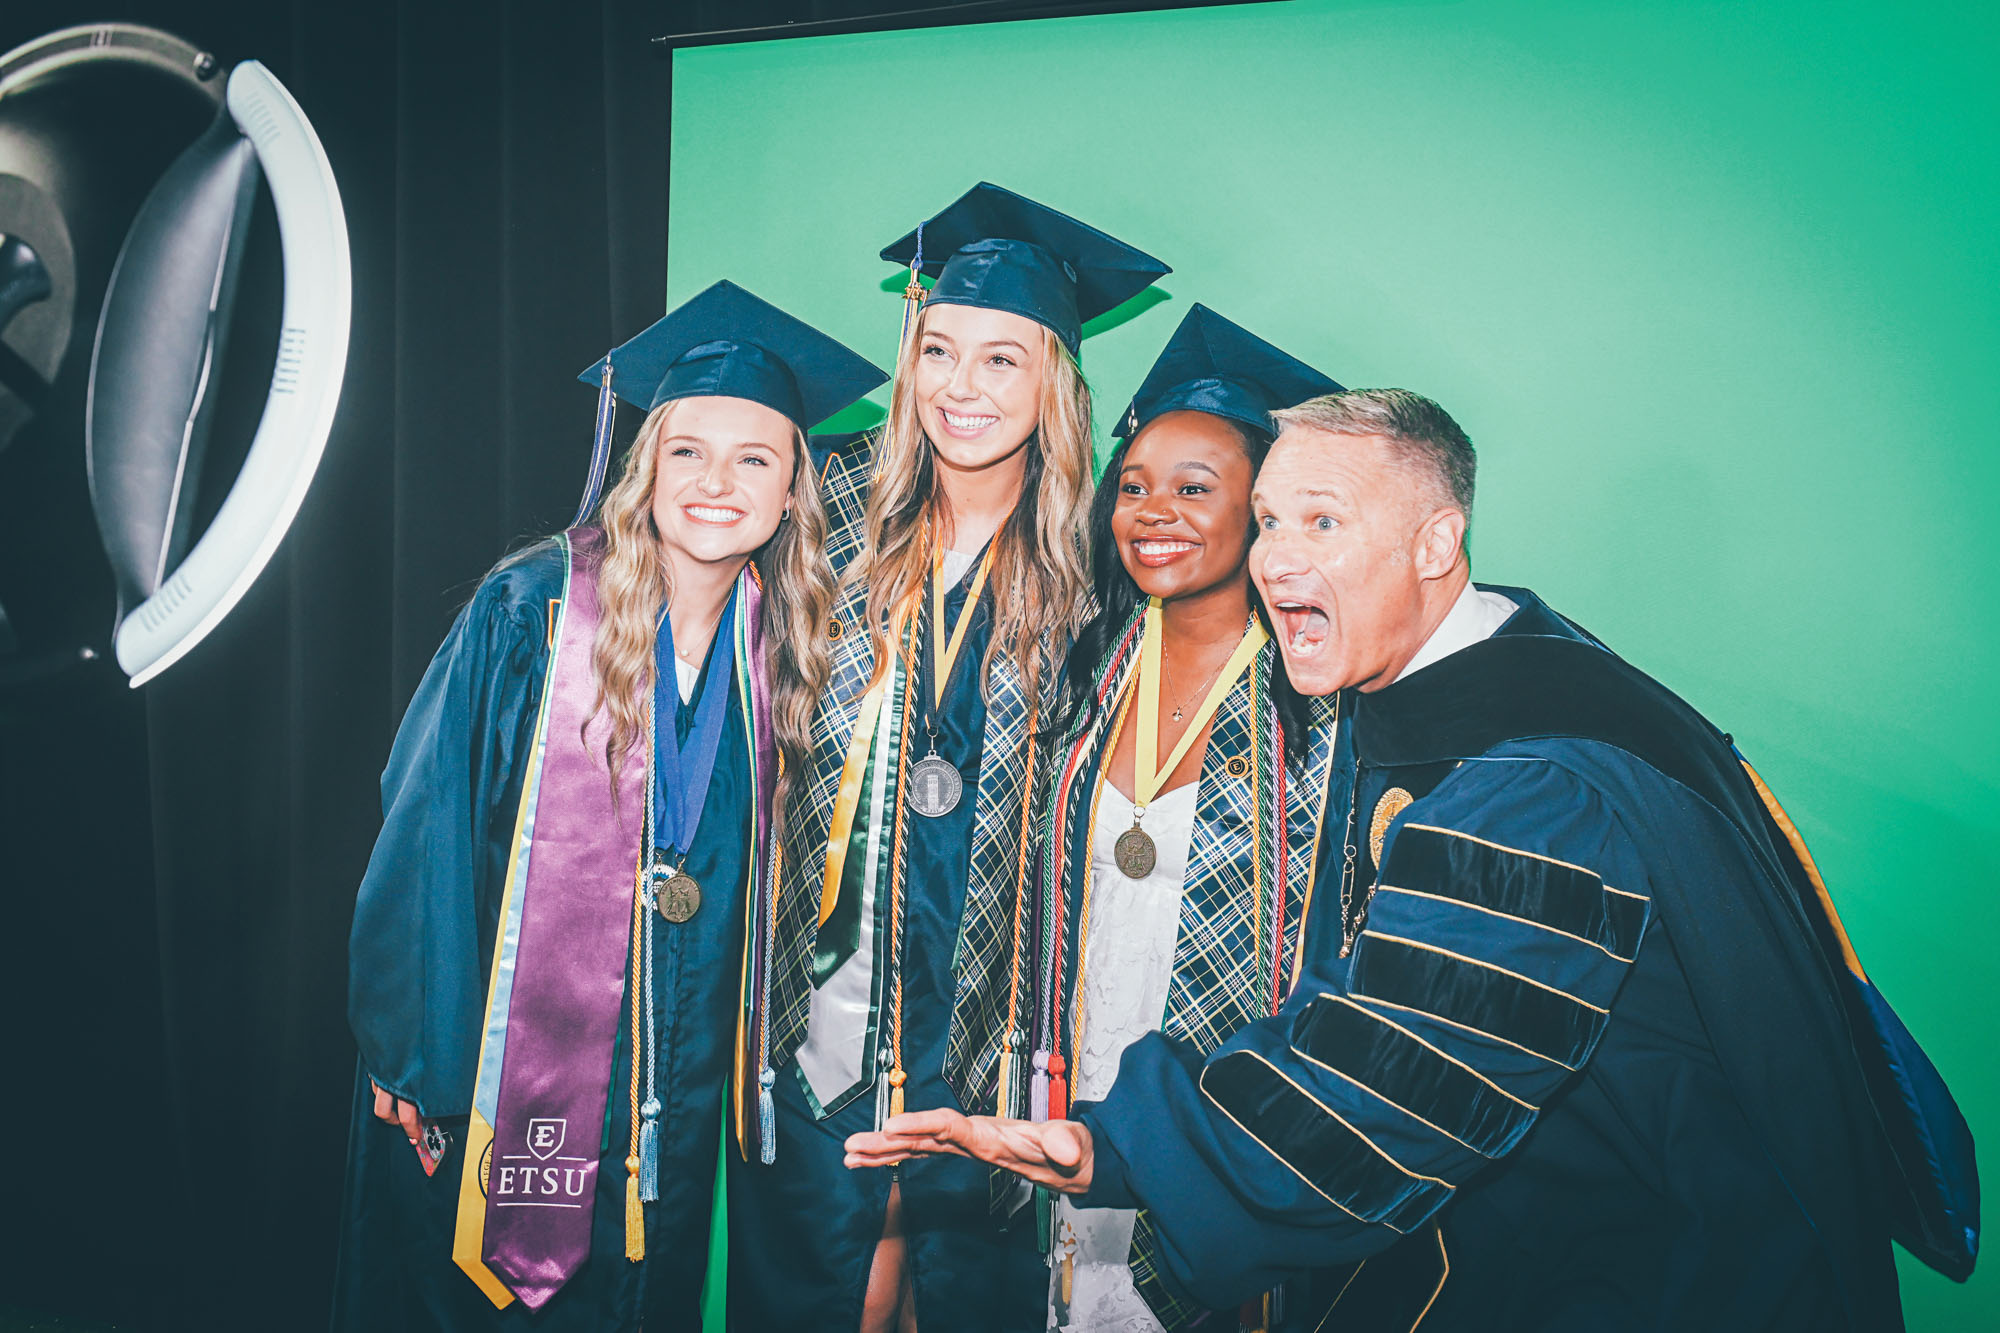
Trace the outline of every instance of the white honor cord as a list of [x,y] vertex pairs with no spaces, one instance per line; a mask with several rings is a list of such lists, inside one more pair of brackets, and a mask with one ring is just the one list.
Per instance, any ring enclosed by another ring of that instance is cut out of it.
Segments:
[[645,1100],[641,1108],[639,1189],[641,1202],[652,1202],[658,1199],[658,1118],[662,1107],[656,1095],[657,1047],[656,1015],[654,1005],[654,921],[658,907],[652,852],[655,830],[653,826],[654,788],[657,778],[654,737],[657,721],[649,704],[648,722],[645,812],[642,819],[641,857],[645,865],[641,941],[642,994],[634,1000],[643,1006],[643,1050],[633,1052],[633,1058],[644,1060]]

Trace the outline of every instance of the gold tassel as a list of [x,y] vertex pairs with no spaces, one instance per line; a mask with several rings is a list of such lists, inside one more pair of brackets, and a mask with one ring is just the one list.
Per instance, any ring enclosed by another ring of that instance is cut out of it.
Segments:
[[625,1257],[634,1263],[645,1259],[644,1214],[639,1194],[639,1158],[635,1155],[626,1158],[628,1176],[625,1205]]
[[890,1089],[889,1112],[891,1117],[903,1115],[905,1105],[903,1088],[907,1077],[904,1071],[899,1067],[892,1070],[889,1076]]
[[920,271],[914,259],[903,295],[905,302],[899,339],[899,353],[909,340],[916,326],[917,319],[927,295],[927,289],[919,282]]
[[1062,1234],[1060,1240],[1062,1255],[1059,1265],[1059,1290],[1061,1303],[1066,1310],[1072,1304],[1075,1266],[1074,1259],[1077,1243],[1077,1237],[1074,1227],[1065,1219],[1062,1223]]

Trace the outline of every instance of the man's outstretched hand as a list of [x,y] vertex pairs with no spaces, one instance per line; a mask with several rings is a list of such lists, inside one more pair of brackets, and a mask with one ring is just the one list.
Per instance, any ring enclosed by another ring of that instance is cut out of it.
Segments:
[[954,1110],[938,1109],[907,1113],[890,1118],[879,1131],[854,1134],[845,1141],[845,1165],[851,1168],[887,1166],[915,1157],[954,1153],[1012,1171],[1030,1181],[1062,1193],[1081,1194],[1088,1190],[1092,1175],[1093,1147],[1090,1132],[1080,1123],[1064,1120],[1041,1122],[985,1116],[966,1116]]

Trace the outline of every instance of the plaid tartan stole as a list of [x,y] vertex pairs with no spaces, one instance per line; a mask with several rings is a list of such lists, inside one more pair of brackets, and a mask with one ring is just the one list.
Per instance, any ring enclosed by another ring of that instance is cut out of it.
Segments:
[[[1225,697],[1213,719],[1201,771],[1162,1032],[1209,1055],[1243,1027],[1276,1011],[1288,991],[1301,930],[1332,758],[1336,714],[1333,700],[1315,700],[1303,763],[1289,766],[1270,687],[1279,649],[1269,642]],[[1069,745],[1051,814],[1062,826],[1044,860],[1045,920],[1075,920],[1090,867],[1090,813],[1118,702],[1137,669],[1136,617],[1098,679],[1099,708],[1090,726]],[[1136,1220],[1130,1263],[1136,1288],[1168,1330],[1181,1330],[1209,1312],[1177,1298],[1162,1281],[1158,1267],[1159,1239],[1148,1211],[1141,1209]],[[1074,1006],[1081,1000],[1073,980],[1046,993],[1063,995],[1062,1011],[1047,1017],[1073,1071]],[[1044,956],[1073,979],[1085,944],[1072,925]]]
[[[825,631],[831,671],[812,725],[813,750],[807,766],[794,780],[788,802],[786,833],[780,859],[770,939],[769,1065],[779,1068],[803,1040],[810,1009],[810,981],[827,847],[835,801],[860,702],[874,669],[873,649],[865,622],[866,586],[843,586]],[[843,574],[865,541],[865,511],[873,462],[869,448],[838,451],[828,459],[821,477],[821,497],[828,521],[827,553],[837,575]]]

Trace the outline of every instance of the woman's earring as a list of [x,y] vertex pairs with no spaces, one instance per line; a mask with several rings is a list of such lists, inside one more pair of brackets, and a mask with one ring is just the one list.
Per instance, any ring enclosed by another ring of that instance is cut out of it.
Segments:
[[782,522],[788,520],[790,516],[790,510],[788,506],[781,511],[780,521]]

